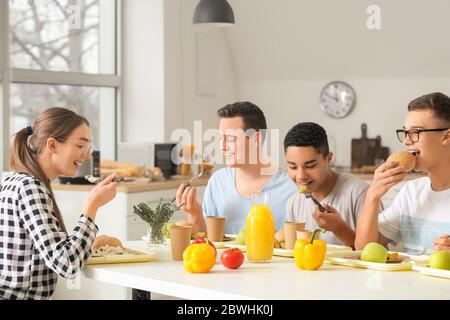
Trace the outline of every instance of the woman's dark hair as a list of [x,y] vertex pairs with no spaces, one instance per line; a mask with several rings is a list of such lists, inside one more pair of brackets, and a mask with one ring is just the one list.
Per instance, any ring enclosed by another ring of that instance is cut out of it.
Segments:
[[287,148],[291,146],[300,147],[314,147],[314,149],[325,157],[329,154],[329,146],[327,136],[325,129],[321,126],[315,123],[309,122],[305,122],[303,123],[299,123],[292,128],[290,130],[285,137],[284,142],[284,149],[286,153]]
[[408,104],[408,111],[425,110],[432,110],[435,116],[450,123],[450,98],[446,95],[442,93],[438,92],[428,94],[424,95],[413,100]]
[[53,203],[53,210],[55,215],[62,230],[67,233],[67,230],[58,207],[48,178],[40,166],[37,160],[39,155],[43,152],[49,138],[53,138],[58,141],[66,141],[70,134],[83,123],[89,126],[89,122],[83,117],[70,110],[62,108],[49,108],[39,114],[35,120],[31,130],[24,128],[16,133],[11,147],[9,163],[10,169],[16,172],[28,173],[35,177],[46,186],[50,193],[50,196]]

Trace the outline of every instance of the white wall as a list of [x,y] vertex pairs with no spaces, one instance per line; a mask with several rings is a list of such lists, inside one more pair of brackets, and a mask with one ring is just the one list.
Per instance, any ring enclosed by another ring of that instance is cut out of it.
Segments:
[[165,54],[166,80],[166,109],[167,115],[166,122],[167,126],[166,137],[170,137],[171,130],[181,127],[192,130],[194,120],[202,120],[205,129],[217,126],[216,110],[235,100],[237,96],[237,83],[236,72],[229,45],[224,29],[201,28],[192,24],[192,16],[198,0],[170,0],[165,2],[165,32],[166,50]]
[[148,141],[164,141],[164,37],[163,0],[127,0],[122,2],[123,6],[123,36],[122,66],[123,80],[121,122],[121,140],[129,142]]
[[374,138],[379,134],[382,138],[382,145],[387,146],[393,151],[402,148],[402,144],[396,138],[395,129],[402,128],[408,102],[413,98],[432,91],[440,91],[449,93],[450,83],[450,77],[446,78],[416,78],[412,79],[400,78],[345,78],[341,79],[353,85],[357,95],[357,105],[350,115],[342,119],[333,119],[325,115],[319,108],[319,93],[322,88],[330,79],[300,79],[296,81],[251,82],[241,83],[239,95],[241,99],[247,99],[255,102],[264,110],[270,127],[280,129],[280,147],[281,163],[283,160],[283,137],[292,126],[299,122],[310,121],[319,123],[326,128],[331,146],[334,146],[336,165],[349,166],[351,161],[351,138],[360,138],[361,134],[360,126],[364,121],[368,126],[368,136]]
[[[450,7],[450,1],[436,0],[427,1],[409,0],[388,1],[354,0],[337,1],[325,0],[248,0],[244,1],[230,0],[236,16],[236,25],[226,31],[236,69],[238,81],[238,100],[251,100],[260,106],[266,114],[269,127],[281,129],[281,146],[284,135],[291,126],[301,121],[316,121],[326,128],[335,148],[337,165],[349,166],[351,159],[351,138],[360,138],[360,123],[368,123],[368,136],[382,135],[382,144],[394,150],[403,148],[396,140],[394,130],[402,126],[408,102],[417,96],[438,90],[450,95],[450,41],[450,21],[447,17]],[[325,84],[333,80],[344,80],[353,86],[357,95],[356,109],[346,118],[338,120],[326,116],[319,110],[319,94]],[[366,10],[370,4],[379,4],[381,11],[381,30],[373,31],[367,29],[366,24],[367,17]]]
[[[450,1],[446,0],[336,0],[229,0],[234,10],[236,18],[236,25],[227,31],[239,81],[287,81],[299,79],[325,77],[356,77],[360,78],[387,77],[414,78],[429,77],[444,77],[450,75],[450,65],[448,61],[450,54],[450,21],[447,16],[450,11]],[[365,12],[370,5],[378,5],[380,12],[380,30],[369,30],[366,25],[369,15]]]
[[223,30],[214,30],[197,28],[192,25],[192,13],[197,2],[189,0],[134,0],[124,1],[123,54],[123,75],[124,83],[122,97],[122,141],[168,141],[173,130],[180,128],[192,129],[195,120],[203,120],[205,129],[216,126],[216,109],[236,99],[236,83],[235,74],[227,41]]
[[[124,2],[131,20],[126,26],[125,41],[124,139],[129,140],[141,140],[168,139],[173,130],[180,127],[192,129],[194,120],[203,120],[205,128],[217,126],[216,110],[226,104],[240,100],[250,100],[259,105],[266,114],[270,128],[281,128],[280,145],[287,130],[298,121],[314,121],[323,125],[329,133],[331,144],[336,146],[336,164],[350,166],[350,138],[360,138],[360,123],[367,122],[369,136],[381,135],[383,144],[394,150],[402,147],[396,142],[394,130],[402,126],[407,103],[417,96],[433,91],[441,91],[450,95],[450,41],[450,20],[446,17],[450,11],[450,1],[444,0],[419,1],[355,0],[336,1],[332,0],[229,0],[235,12],[236,25],[226,29],[201,29],[192,25],[192,15],[198,0],[165,0],[163,6],[160,0],[133,0]],[[346,118],[339,120],[329,118],[319,110],[319,93],[323,86],[331,80],[345,80],[356,89],[357,103],[355,110]],[[371,31],[366,28],[367,6],[375,3],[381,7],[382,30]],[[152,16],[160,14],[163,9],[164,20]]]

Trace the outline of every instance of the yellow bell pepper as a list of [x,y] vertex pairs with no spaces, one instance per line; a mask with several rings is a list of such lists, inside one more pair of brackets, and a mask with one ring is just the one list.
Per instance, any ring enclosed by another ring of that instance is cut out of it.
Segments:
[[316,233],[319,232],[325,232],[325,229],[318,229],[314,231],[311,239],[297,239],[294,248],[294,258],[296,266],[300,269],[305,270],[316,270],[320,268],[323,264],[325,257],[327,245],[325,241],[319,240],[313,240]]
[[216,263],[215,250],[210,244],[206,243],[195,243],[188,246],[183,253],[183,264],[186,271],[193,273],[206,273],[210,271]]

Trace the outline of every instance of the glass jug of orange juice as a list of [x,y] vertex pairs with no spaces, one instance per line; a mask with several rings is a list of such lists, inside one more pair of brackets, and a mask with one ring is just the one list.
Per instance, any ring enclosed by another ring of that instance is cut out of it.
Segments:
[[273,254],[275,227],[273,216],[268,205],[269,195],[266,191],[262,193],[252,193],[251,196],[252,205],[246,220],[245,236],[247,257],[250,262],[270,262]]

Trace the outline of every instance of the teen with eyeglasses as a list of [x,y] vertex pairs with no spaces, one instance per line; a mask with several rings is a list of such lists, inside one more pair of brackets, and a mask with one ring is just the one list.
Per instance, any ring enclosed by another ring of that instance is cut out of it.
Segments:
[[373,181],[367,192],[364,206],[357,224],[355,244],[356,249],[362,249],[368,242],[378,242],[386,246],[390,243],[402,244],[406,252],[417,252],[424,248],[434,248],[434,250],[450,250],[450,101],[449,97],[441,93],[431,93],[415,99],[409,103],[408,110],[403,129],[396,130],[399,139],[408,151],[415,155],[416,159],[414,170],[425,172],[428,176],[409,181],[404,185],[390,207],[378,214],[381,197],[391,188],[403,180],[407,174],[404,168],[396,162],[389,162],[382,165],[375,171]]
[[69,110],[61,108],[50,108],[40,113],[31,126],[18,131],[15,135],[10,154],[10,168],[13,172],[0,180],[0,299],[50,299],[55,289],[58,276],[72,279],[77,276],[84,262],[90,255],[90,249],[98,230],[95,220],[98,209],[115,197],[118,183],[112,181],[114,174],[105,179],[93,188],[78,221],[73,230],[68,232],[55,199],[50,182],[59,176],[75,176],[82,163],[90,158],[93,147],[91,143],[91,133],[88,121],[83,117]]

